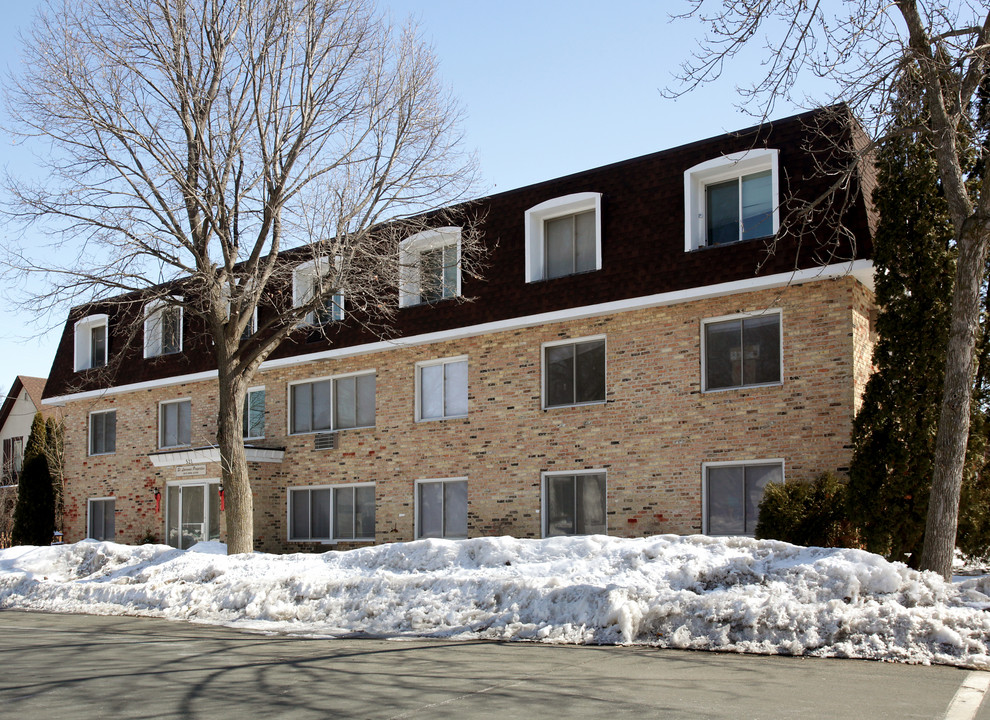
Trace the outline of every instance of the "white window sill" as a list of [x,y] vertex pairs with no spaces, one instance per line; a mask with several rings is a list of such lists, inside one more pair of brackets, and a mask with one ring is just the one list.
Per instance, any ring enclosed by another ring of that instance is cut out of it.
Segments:
[[703,389],[701,394],[713,394],[733,391],[753,389],[779,387],[783,386],[783,381],[775,381],[777,382],[754,384],[750,384],[727,387],[708,389]]

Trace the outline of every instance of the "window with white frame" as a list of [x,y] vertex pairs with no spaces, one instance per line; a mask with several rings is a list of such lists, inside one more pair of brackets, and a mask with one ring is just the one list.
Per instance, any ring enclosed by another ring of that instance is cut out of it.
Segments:
[[375,540],[375,487],[373,483],[351,485],[293,488],[288,488],[288,540],[293,541],[317,541],[328,542],[340,540],[371,541]]
[[770,236],[779,230],[778,198],[779,194],[778,149],[761,149],[727,155],[704,162],[691,168],[684,173],[685,210],[685,251]]
[[159,407],[159,447],[165,448],[185,446],[191,444],[191,399],[186,399],[162,402]]
[[548,343],[543,346],[544,403],[545,408],[605,402],[606,388],[606,343],[603,337],[583,340]]
[[289,434],[298,434],[355,428],[375,427],[375,402],[376,376],[374,372],[295,383],[289,386]]
[[251,388],[245,393],[243,416],[243,439],[248,440],[255,440],[264,438],[265,434],[265,387]]
[[90,413],[89,420],[89,455],[111,454],[115,452],[116,446],[116,410],[111,410]]
[[293,273],[293,303],[296,308],[309,304],[317,297],[324,297],[323,301],[318,308],[307,313],[305,322],[312,325],[319,325],[342,321],[344,316],[344,294],[328,285],[327,278],[335,271],[328,258],[318,258],[297,266]]
[[752,386],[778,384],[782,379],[781,356],[781,316],[779,312],[768,312],[754,315],[707,320],[702,323],[703,375],[705,390],[718,390]]
[[606,516],[606,476],[604,471],[590,471],[578,473],[543,473],[543,501],[544,537],[572,535],[605,534],[607,529]]
[[526,273],[526,282],[532,282],[597,270],[602,267],[601,235],[601,193],[584,192],[547,200],[525,211]]
[[183,335],[182,326],[182,307],[170,304],[165,301],[159,301],[149,307],[144,325],[144,356],[148,358],[177,353],[181,352]]
[[22,467],[23,457],[24,437],[13,437],[9,438],[4,438],[2,442],[2,479],[2,485],[8,485],[16,484]]
[[115,537],[115,497],[89,498],[88,503],[88,513],[87,534],[89,538],[100,541],[112,541]]
[[416,480],[416,526],[418,538],[466,538],[468,534],[468,491],[466,478],[455,478],[435,480]]
[[468,360],[466,356],[419,363],[416,366],[416,420],[436,420],[468,416]]
[[766,484],[783,482],[783,460],[773,460],[748,463],[707,463],[703,465],[704,533],[712,535],[754,535],[758,519],[758,509]]
[[411,236],[400,243],[399,254],[400,285],[399,290],[399,307],[405,307],[423,303],[431,303],[447,298],[456,297],[461,294],[460,254],[461,250],[461,227],[445,227],[425,231]]
[[103,313],[86,317],[76,322],[74,328],[74,370],[78,371],[106,366],[108,354],[108,316]]

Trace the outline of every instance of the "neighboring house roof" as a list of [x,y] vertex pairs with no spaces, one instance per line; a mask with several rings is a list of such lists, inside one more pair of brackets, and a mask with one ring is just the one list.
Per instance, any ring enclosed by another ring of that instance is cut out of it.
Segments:
[[[838,106],[821,111],[814,111],[482,198],[461,207],[480,218],[484,244],[488,249],[484,277],[462,277],[462,295],[473,302],[441,302],[408,306],[397,312],[389,327],[391,337],[411,337],[535,315],[786,273],[872,255],[871,173],[861,164],[852,200],[837,209],[850,232],[836,240],[827,224],[802,227],[796,232],[778,233],[769,249],[765,237],[698,251],[685,251],[685,172],[706,161],[759,148],[779,150],[780,196],[804,203],[823,196],[833,179],[822,174],[822,166],[849,148],[862,148],[865,138],[848,109]],[[184,320],[183,352],[145,361],[140,341],[113,333],[140,309],[140,298],[128,297],[76,308],[68,316],[46,389],[47,398],[216,370],[212,346],[198,319],[190,316]],[[599,270],[528,283],[525,212],[549,201],[584,192],[601,194],[602,263]],[[86,315],[98,313],[110,315],[108,344],[110,356],[125,348],[123,359],[112,372],[74,373],[74,323]],[[360,322],[343,321],[329,339],[318,333],[284,342],[269,357],[274,360],[306,355],[329,348],[355,347],[379,341],[380,337]],[[259,306],[259,325],[275,309]],[[816,217],[834,217],[817,211]]]
[[0,407],[0,429],[4,426],[14,405],[22,390],[26,391],[29,398],[37,410],[42,412],[43,417],[47,418],[51,411],[42,409],[42,399],[47,382],[46,378],[18,375],[4,399],[3,403]]

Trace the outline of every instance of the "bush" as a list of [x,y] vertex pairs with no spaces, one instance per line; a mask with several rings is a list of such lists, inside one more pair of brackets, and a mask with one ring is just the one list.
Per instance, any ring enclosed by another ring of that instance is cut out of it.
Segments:
[[766,486],[759,507],[759,518],[755,533],[757,538],[781,540],[799,545],[829,547],[858,547],[855,530],[846,515],[846,484],[831,473],[824,473],[813,482],[771,483]]
[[19,479],[17,503],[15,507],[12,540],[13,545],[48,545],[52,542],[54,529],[54,496],[51,476],[48,469],[47,461],[43,454],[36,454],[25,462]]

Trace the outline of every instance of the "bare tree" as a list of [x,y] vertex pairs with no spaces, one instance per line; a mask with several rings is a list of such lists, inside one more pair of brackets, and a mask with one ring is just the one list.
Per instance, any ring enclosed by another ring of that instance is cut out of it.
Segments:
[[[5,260],[9,273],[36,273],[48,282],[26,303],[40,312],[81,302],[120,303],[121,316],[130,316],[132,339],[162,306],[177,306],[201,321],[217,367],[219,390],[217,434],[227,506],[228,553],[253,550],[253,508],[241,428],[245,391],[259,365],[302,324],[320,322],[333,298],[345,297],[348,319],[383,333],[395,305],[399,238],[425,226],[454,224],[444,213],[428,211],[463,198],[474,182],[474,161],[460,149],[458,107],[439,80],[435,58],[412,26],[394,29],[377,13],[371,0],[47,0],[23,46],[23,73],[11,78],[7,99],[21,136],[34,137],[43,156],[44,178],[38,182],[8,176],[7,221],[44,224],[57,241],[45,249],[12,248]],[[304,261],[313,264],[305,292],[293,291],[293,270]],[[478,245],[476,233],[465,231],[460,262],[469,268]],[[274,308],[249,339],[243,339],[259,305]]]
[[678,85],[668,93],[676,95],[718,78],[725,67],[754,45],[762,44],[763,70],[751,86],[739,89],[744,102],[766,118],[778,100],[792,99],[799,77],[809,74],[832,80],[837,90],[825,102],[845,101],[854,109],[876,141],[891,131],[891,103],[898,87],[915,87],[928,117],[923,127],[914,128],[933,148],[955,231],[956,265],[945,381],[936,445],[935,466],[921,566],[949,578],[956,533],[960,491],[970,419],[975,342],[979,331],[980,295],[990,234],[990,191],[990,162],[972,163],[986,146],[986,126],[977,120],[977,94],[986,83],[990,50],[990,13],[985,3],[972,0],[943,0],[936,2],[857,0],[839,3],[816,0],[724,0],[709,11],[704,0],[692,0],[684,17],[700,18],[709,29],[693,59],[683,64]]

